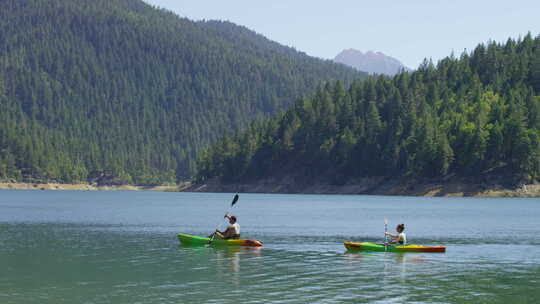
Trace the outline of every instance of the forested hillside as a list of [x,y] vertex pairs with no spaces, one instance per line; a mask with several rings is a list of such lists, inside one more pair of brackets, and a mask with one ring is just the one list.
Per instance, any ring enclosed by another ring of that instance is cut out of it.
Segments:
[[234,137],[226,137],[206,152],[199,161],[198,181],[202,182],[215,176],[225,183],[252,181],[271,176],[293,176],[298,180],[309,181],[325,179],[331,183],[342,184],[353,178],[377,176],[434,178],[452,175],[469,177],[492,173],[503,175],[516,182],[539,180],[540,170],[540,37],[527,36],[522,39],[510,40],[502,44],[492,42],[480,45],[470,53],[464,53],[458,58],[450,56],[434,64],[426,60],[416,72],[407,72],[391,77],[371,77],[362,83],[355,83],[347,88],[341,82],[320,87],[314,94],[300,100],[287,112],[263,123],[253,125],[249,131]]
[[308,94],[323,82],[339,79],[349,82],[365,76],[342,65],[316,59],[271,41],[243,27],[226,22],[194,22],[167,11],[154,8],[138,0],[2,0],[0,12],[0,180],[75,182],[154,184],[168,183],[190,176],[198,151],[224,134],[232,134],[250,122],[280,111],[293,103],[296,97]]

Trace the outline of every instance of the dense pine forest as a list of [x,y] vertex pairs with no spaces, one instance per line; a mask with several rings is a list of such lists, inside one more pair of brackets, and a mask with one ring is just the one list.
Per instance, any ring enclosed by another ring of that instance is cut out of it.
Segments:
[[0,14],[0,180],[75,182],[146,185],[172,183],[191,175],[199,150],[226,134],[233,134],[255,120],[270,116],[293,104],[296,97],[312,93],[321,83],[342,79],[349,83],[366,75],[344,66],[310,57],[291,48],[277,44],[243,27],[226,22],[212,21],[194,22],[136,0],[2,0]]
[[223,183],[250,182],[270,176],[278,177],[291,176],[303,181],[326,179],[329,183],[342,184],[351,179],[374,176],[429,178],[452,176],[472,177],[492,173],[503,175],[515,183],[536,181],[540,175],[540,38],[528,35],[521,39],[498,43],[481,44],[471,52],[465,52],[457,59],[453,54],[435,64],[426,60],[417,71],[401,73],[392,78],[372,77],[363,82],[346,86],[341,82],[322,86],[311,96],[299,99],[291,109],[275,118],[251,126],[250,130],[233,137],[226,137],[203,154],[199,161],[198,181],[203,182],[211,178],[219,178]]

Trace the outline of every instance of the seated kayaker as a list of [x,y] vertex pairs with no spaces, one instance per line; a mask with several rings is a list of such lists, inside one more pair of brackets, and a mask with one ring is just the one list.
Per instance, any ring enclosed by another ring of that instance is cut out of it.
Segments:
[[388,243],[392,244],[395,244],[406,245],[407,241],[406,234],[404,233],[405,227],[405,225],[403,224],[398,224],[396,228],[396,231],[399,233],[395,235],[387,232],[384,233],[395,240],[393,240]]
[[229,225],[226,230],[222,232],[218,230],[215,231],[213,235],[209,236],[218,239],[239,239],[240,237],[240,226],[237,222],[237,218],[226,213],[224,217],[229,219]]

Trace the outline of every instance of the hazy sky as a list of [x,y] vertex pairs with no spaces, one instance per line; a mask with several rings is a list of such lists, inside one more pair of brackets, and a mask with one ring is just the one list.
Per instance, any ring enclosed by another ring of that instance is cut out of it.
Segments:
[[226,20],[245,26],[271,39],[305,52],[310,55],[323,58],[333,58],[343,49],[354,48],[364,51],[372,50],[379,51],[397,58],[413,69],[426,57],[436,60],[448,55],[453,51],[458,55],[465,49],[469,50],[475,47],[478,43],[490,40],[503,41],[510,37],[516,38],[530,32],[536,36],[540,31],[540,0],[445,0],[373,0],[369,1],[357,0],[336,0],[332,1],[312,0],[213,0],[146,0],[146,2],[171,10],[182,16],[197,20],[204,19],[213,19]]

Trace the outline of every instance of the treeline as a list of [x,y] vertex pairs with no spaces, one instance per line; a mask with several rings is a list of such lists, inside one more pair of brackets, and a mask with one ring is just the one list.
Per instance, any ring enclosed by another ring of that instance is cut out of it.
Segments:
[[294,102],[294,97],[308,94],[323,82],[339,79],[349,82],[365,75],[344,66],[310,57],[293,49],[275,43],[243,27],[226,22],[194,22],[136,0],[4,0],[0,12],[0,180],[38,180],[42,181],[153,184],[170,183],[191,176],[199,150],[226,134],[233,134],[251,122],[282,110]]
[[200,183],[215,176],[227,183],[260,179],[266,177],[293,176],[302,178],[306,181],[323,178],[332,183],[340,184],[357,177],[384,176],[433,178],[452,175],[472,177],[491,172],[502,172],[517,182],[538,180],[540,174],[540,37],[533,38],[530,34],[521,39],[510,40],[502,44],[491,42],[479,45],[473,52],[463,54],[458,58],[451,56],[439,61],[436,65],[426,60],[417,71],[401,73],[392,78],[372,76],[363,82],[352,84],[347,90],[342,82],[320,87],[313,95],[298,100],[290,110],[272,119],[251,126],[250,130],[232,137],[226,137],[206,151],[199,160],[197,178]]

